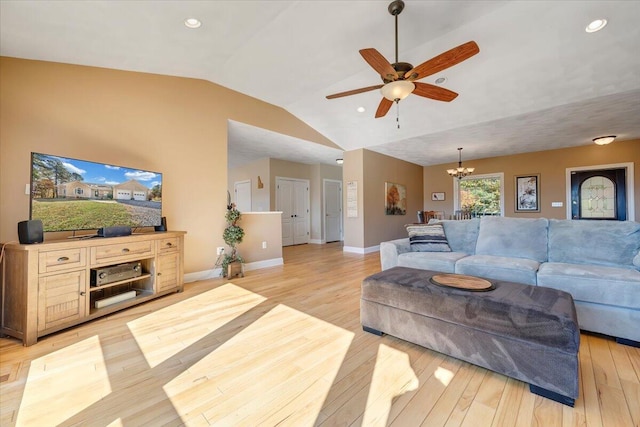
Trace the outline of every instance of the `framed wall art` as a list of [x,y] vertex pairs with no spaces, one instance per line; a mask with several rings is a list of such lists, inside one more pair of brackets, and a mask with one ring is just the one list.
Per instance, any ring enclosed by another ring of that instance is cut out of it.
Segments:
[[445,199],[445,192],[432,192],[431,196],[431,200],[434,201],[444,201]]
[[540,174],[530,174],[528,175],[521,175],[515,176],[515,212],[540,212],[540,196],[539,192],[540,180]]
[[406,215],[407,204],[406,197],[406,188],[404,185],[390,182],[385,182],[385,211],[386,215]]

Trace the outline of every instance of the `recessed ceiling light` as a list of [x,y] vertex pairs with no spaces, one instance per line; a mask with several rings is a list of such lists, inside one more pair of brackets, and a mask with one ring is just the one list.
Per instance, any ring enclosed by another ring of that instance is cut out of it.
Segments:
[[194,18],[189,18],[184,21],[184,25],[189,28],[191,29],[195,29],[200,27],[203,24],[198,19]]
[[435,80],[435,83],[439,85],[444,83],[448,80],[447,79],[446,77],[440,77]]
[[362,106],[361,106],[357,108],[357,112],[361,113],[365,112],[365,108]]
[[603,19],[597,19],[588,24],[585,30],[586,32],[591,33],[598,31],[605,27],[607,23],[607,19],[601,18]]

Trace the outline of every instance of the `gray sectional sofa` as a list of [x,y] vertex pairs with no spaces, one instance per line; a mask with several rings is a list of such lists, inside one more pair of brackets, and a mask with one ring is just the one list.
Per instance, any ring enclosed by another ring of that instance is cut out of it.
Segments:
[[630,221],[586,220],[527,219],[500,217],[484,217],[458,221],[436,221],[442,224],[451,252],[413,252],[408,238],[381,243],[380,248],[382,270],[398,266],[478,276],[493,279],[553,288],[571,293],[575,303],[580,329],[613,336],[619,339],[640,342],[640,223]]

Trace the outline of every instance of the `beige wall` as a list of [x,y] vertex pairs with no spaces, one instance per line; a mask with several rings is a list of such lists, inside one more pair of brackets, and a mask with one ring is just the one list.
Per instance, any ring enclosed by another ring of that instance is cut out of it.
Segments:
[[[363,195],[364,179],[364,149],[355,150],[344,152],[343,175],[343,197],[344,247],[364,248],[365,235],[364,224],[364,199]],[[347,199],[349,195],[348,190],[350,181],[354,183],[357,189],[356,195],[357,199],[357,217],[348,217],[347,203]]]
[[[638,168],[640,160],[640,140],[618,141],[606,146],[591,145],[569,148],[476,160],[464,161],[463,166],[475,168],[474,175],[499,172],[504,172],[505,216],[512,217],[541,217],[561,219],[566,218],[566,168],[633,162],[635,171],[634,183],[635,191],[635,205],[636,222],[640,217],[640,172]],[[424,210],[444,210],[448,216],[453,211],[453,179],[447,175],[446,170],[457,166],[457,162],[424,168]],[[541,212],[537,213],[515,213],[514,196],[515,175],[540,173]],[[431,192],[446,192],[446,201],[431,201]],[[562,201],[564,207],[551,207],[551,202]]]
[[[228,189],[234,201],[234,183],[237,182],[251,180],[251,198],[252,212],[261,212],[270,210],[270,161],[267,157],[239,167],[228,170]],[[263,184],[263,188],[258,188],[258,178],[259,176]]]
[[[245,236],[242,243],[238,244],[238,249],[239,253],[247,263],[251,263],[282,258],[282,251],[281,212],[256,212],[254,213],[242,213],[241,219],[238,224],[242,227],[245,232]],[[262,243],[266,242],[267,248],[263,250]]]
[[[417,165],[364,149],[345,153],[343,188],[344,198],[346,204],[347,182],[353,180],[358,181],[358,218],[347,218],[345,209],[345,246],[361,248],[369,248],[380,244],[380,242],[398,238],[406,234],[405,225],[416,221],[416,211],[422,209],[423,189],[422,166]],[[385,182],[391,182],[405,185],[407,194],[407,215],[385,215]]]
[[17,222],[29,218],[29,197],[23,193],[30,175],[30,155],[32,151],[163,172],[163,212],[171,229],[188,231],[185,241],[185,272],[212,270],[216,257],[215,247],[224,245],[221,237],[225,224],[227,177],[227,120],[231,119],[310,141],[336,147],[329,140],[284,110],[209,82],[200,80],[2,57],[0,61],[0,241],[17,240]]

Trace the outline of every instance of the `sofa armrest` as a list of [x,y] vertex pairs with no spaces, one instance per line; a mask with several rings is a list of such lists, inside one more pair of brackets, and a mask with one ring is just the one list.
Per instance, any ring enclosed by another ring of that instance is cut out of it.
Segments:
[[411,251],[410,246],[409,240],[410,239],[406,238],[394,240],[380,243],[380,254],[381,266],[382,270],[389,269],[398,265],[398,255]]

